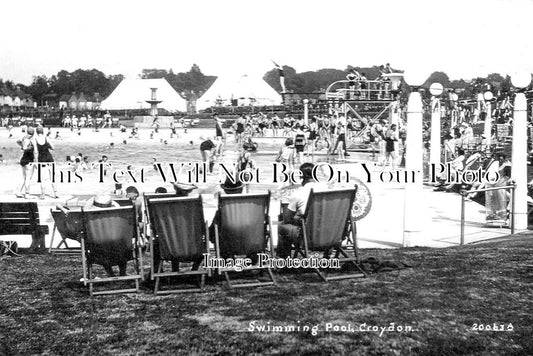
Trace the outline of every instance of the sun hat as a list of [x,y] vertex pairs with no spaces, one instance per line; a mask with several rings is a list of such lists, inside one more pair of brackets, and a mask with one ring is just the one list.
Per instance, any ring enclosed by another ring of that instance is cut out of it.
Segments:
[[189,184],[183,183],[173,182],[172,184],[175,190],[177,196],[187,196],[192,190],[197,189],[197,186],[193,184]]
[[109,195],[98,195],[100,196],[93,197],[88,200],[85,204],[85,208],[91,208],[95,207],[100,208],[109,208],[115,206],[119,205],[118,204],[114,203]]
[[232,180],[226,179],[226,181],[222,184],[220,186],[224,191],[227,194],[237,194],[242,193],[244,186],[239,180],[234,183],[230,181]]

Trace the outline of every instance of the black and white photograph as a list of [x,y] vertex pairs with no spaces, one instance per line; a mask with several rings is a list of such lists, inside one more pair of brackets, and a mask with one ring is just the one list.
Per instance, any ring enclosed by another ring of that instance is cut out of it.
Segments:
[[283,1],[279,0],[113,1],[21,0],[1,3],[0,76],[0,356],[37,355],[533,355],[533,74],[532,0],[383,0]]

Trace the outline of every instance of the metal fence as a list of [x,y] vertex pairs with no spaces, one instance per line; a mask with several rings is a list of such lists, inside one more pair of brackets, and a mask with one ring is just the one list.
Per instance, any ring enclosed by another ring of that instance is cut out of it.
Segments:
[[465,202],[468,194],[476,192],[483,192],[499,190],[511,190],[511,201],[510,222],[511,234],[515,234],[515,223],[514,219],[515,207],[515,193],[516,185],[509,185],[509,186],[480,189],[465,191],[461,191],[461,224],[460,245],[464,245],[465,216]]

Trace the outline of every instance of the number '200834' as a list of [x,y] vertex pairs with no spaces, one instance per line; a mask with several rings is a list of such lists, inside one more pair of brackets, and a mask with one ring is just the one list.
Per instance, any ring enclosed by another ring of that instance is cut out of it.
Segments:
[[504,324],[498,324],[496,323],[490,324],[474,323],[472,326],[472,330],[481,331],[513,331],[514,329],[513,325],[510,323],[506,325]]

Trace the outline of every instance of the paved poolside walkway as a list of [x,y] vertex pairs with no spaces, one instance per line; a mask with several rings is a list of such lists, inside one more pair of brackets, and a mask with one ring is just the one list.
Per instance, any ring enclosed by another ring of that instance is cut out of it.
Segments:
[[[369,214],[357,223],[357,231],[359,248],[401,248],[404,243],[404,235],[403,231],[405,192],[403,183],[387,183],[373,182],[367,185],[371,193],[372,201],[372,206]],[[417,202],[417,218],[420,222],[420,230],[409,235],[409,246],[446,247],[460,245],[460,212],[461,199],[459,194],[454,193],[436,192],[430,187],[424,187],[422,196]],[[510,234],[510,228],[486,227],[484,207],[472,201],[467,201],[465,219],[465,243],[470,243]],[[215,186],[217,177],[209,176],[207,185],[200,186],[204,201],[206,219],[211,220],[216,210]],[[57,200],[48,197],[43,200],[35,199],[38,203],[42,223],[48,224],[52,233],[53,221],[49,211],[60,201],[64,201],[76,195],[61,195],[61,199]],[[366,176],[361,176],[361,168],[360,163],[333,164],[334,169],[353,171],[354,175],[364,180]],[[274,223],[274,242],[277,243],[277,227],[276,222],[279,211],[279,200],[273,199],[271,205],[270,212],[271,218]],[[251,187],[250,192],[271,190],[276,191],[280,187],[275,184],[263,184]],[[11,194],[4,194],[0,196],[0,201],[22,201]],[[21,247],[29,246],[30,237],[15,237]],[[382,168],[374,166],[372,162],[368,162],[368,167],[372,167],[372,173],[379,174]],[[51,234],[46,236],[47,246],[50,240]],[[266,170],[266,164],[260,164]],[[92,192],[79,192],[86,194]]]

